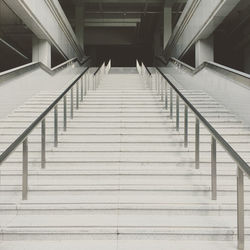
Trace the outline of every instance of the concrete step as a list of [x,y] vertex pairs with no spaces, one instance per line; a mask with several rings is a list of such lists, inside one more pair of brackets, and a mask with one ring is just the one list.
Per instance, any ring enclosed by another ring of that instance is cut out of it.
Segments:
[[[235,241],[225,242],[227,241],[207,241],[195,240],[181,241],[171,240],[173,241],[165,240],[149,240],[145,239],[135,240],[127,240],[116,239],[112,240],[73,240],[49,241],[47,240],[39,241],[39,245],[36,240],[30,241],[7,241],[0,243],[1,250],[25,250],[30,249],[45,250],[67,250],[69,249],[82,250],[83,247],[89,250],[98,250],[103,249],[118,250],[122,250],[141,249],[150,250],[154,249],[161,250],[169,249],[176,250],[186,250],[187,248],[195,250],[200,250],[201,245],[203,250],[212,250],[216,249],[225,250],[235,250],[237,245]],[[246,248],[250,247],[250,243],[246,241]]]
[[[164,215],[147,215],[145,214],[132,216],[130,215],[119,215],[119,221],[117,213],[108,215],[67,215],[66,219],[64,215],[27,215],[9,216],[4,217],[6,223],[2,230],[2,236],[3,240],[18,240],[30,238],[37,239],[66,239],[74,239],[89,238],[116,239],[119,233],[119,239],[125,239],[128,237],[132,239],[161,239],[196,240],[194,239],[213,240],[227,240],[231,241],[236,239],[236,227],[235,222],[232,223],[231,217],[221,216],[209,216],[209,220],[204,220],[204,216],[175,216],[167,217]],[[246,228],[246,238],[249,239],[249,226],[247,223]],[[224,223],[224,227],[220,226]]]
[[[117,201],[106,202],[99,199],[99,201],[86,203],[82,202],[72,203],[49,202],[49,198],[48,201],[42,200],[39,202],[15,203],[0,203],[0,215],[9,215],[13,214],[24,215],[54,215],[63,215],[86,214],[92,213],[93,214],[108,214],[118,212],[125,215],[130,214],[145,214],[164,215],[168,216],[173,215],[185,215],[220,216],[223,209],[223,216],[237,216],[237,208],[236,204],[228,203],[215,204],[209,203],[192,203],[188,204],[184,203],[127,203],[117,203]],[[245,214],[250,217],[250,204],[246,204],[245,209]]]

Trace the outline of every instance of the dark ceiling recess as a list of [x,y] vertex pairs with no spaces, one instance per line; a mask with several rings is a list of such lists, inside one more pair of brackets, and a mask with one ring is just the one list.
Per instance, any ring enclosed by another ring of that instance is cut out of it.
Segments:
[[30,62],[31,60],[31,33],[29,30],[8,6],[1,0],[0,1],[0,39],[1,37],[0,46],[0,71],[3,71],[17,67]]
[[245,51],[246,47],[250,45],[250,35],[249,37],[250,31],[250,0],[241,0],[234,10],[227,16],[220,26],[216,29],[215,34],[215,61],[226,66],[239,70],[244,72],[244,63]]
[[[95,23],[99,20],[110,20],[111,23],[116,23],[118,19],[123,23],[127,23],[129,19],[135,20],[133,25],[129,27],[114,27],[110,24],[106,23],[105,27],[97,26],[93,27],[87,26],[84,31],[85,37],[85,50],[86,54],[92,57],[97,64],[104,59],[111,58],[113,62],[112,66],[135,66],[135,59],[139,57],[150,66],[153,62],[153,41],[157,20],[162,13],[163,1],[150,2],[144,1],[118,1],[114,2],[110,1],[87,1],[84,1],[85,17],[84,17],[88,22],[95,19]],[[70,21],[74,30],[75,16],[75,8],[74,1],[60,0],[62,6],[66,15]]]

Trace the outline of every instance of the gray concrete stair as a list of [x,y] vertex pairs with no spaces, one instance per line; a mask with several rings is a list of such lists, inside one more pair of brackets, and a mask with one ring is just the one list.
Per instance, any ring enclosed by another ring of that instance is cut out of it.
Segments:
[[[180,103],[180,131],[175,131],[175,111],[172,121],[158,94],[148,89],[137,74],[129,73],[123,74],[117,73],[104,76],[97,91],[90,91],[81,103],[79,110],[74,110],[74,120],[68,119],[68,128],[66,132],[62,132],[62,103],[58,105],[59,117],[59,144],[56,149],[53,145],[53,111],[46,120],[47,136],[46,152],[47,162],[45,169],[41,169],[40,158],[40,127],[36,128],[29,137],[29,192],[27,201],[21,201],[21,181],[22,175],[21,146],[14,152],[1,167],[0,188],[0,218],[1,234],[0,249],[22,250],[39,249],[119,249],[198,249],[213,250],[236,249],[236,165],[218,144],[217,152],[218,170],[218,201],[211,201],[211,171],[210,156],[211,138],[206,129],[201,126],[200,169],[195,169],[194,154],[194,116],[189,112],[189,144],[187,149],[183,145],[183,104]],[[242,156],[250,164],[250,127],[240,121],[227,109],[203,92],[182,90],[186,97]],[[60,92],[42,92],[32,98],[5,119],[0,122],[0,148],[1,152],[58,96]],[[250,182],[245,180],[246,243],[249,247],[250,231]]]

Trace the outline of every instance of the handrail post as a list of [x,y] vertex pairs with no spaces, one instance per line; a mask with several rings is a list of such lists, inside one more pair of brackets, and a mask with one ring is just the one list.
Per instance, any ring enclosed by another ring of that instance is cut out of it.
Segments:
[[23,142],[23,165],[22,182],[22,200],[27,200],[28,186],[28,139],[26,138]]
[[67,95],[64,95],[63,99],[64,101],[63,100],[64,106],[63,104],[64,108],[64,125],[63,128],[64,126],[64,131],[68,130],[67,129]]
[[160,83],[161,79],[161,75],[159,73],[158,80],[158,95],[160,95],[161,88]]
[[87,93],[89,91],[90,79],[90,74],[88,70],[87,77]]
[[83,75],[81,78],[81,103],[83,100]]
[[212,135],[211,140],[211,179],[212,195],[212,200],[216,200],[217,198],[217,177],[216,160],[216,141],[214,137]]
[[200,137],[199,139],[200,135],[200,123],[198,118],[196,118],[195,125],[195,165],[196,169],[199,169],[200,161],[200,151],[199,153],[200,149],[199,149],[200,147]]
[[159,75],[161,74],[157,74],[156,88],[156,92],[158,95],[158,93],[159,89],[158,91],[159,85]]
[[184,147],[187,148],[188,146],[188,109],[187,105],[184,104]]
[[79,107],[79,83],[77,80],[76,87],[76,108],[78,111]]
[[45,156],[46,152],[46,124],[45,119],[44,119],[41,124],[41,167],[44,168],[45,168],[46,160],[46,154]]
[[170,119],[174,118],[173,117],[173,90],[171,86],[170,87]]
[[156,89],[157,84],[156,86],[156,84],[158,72],[156,70],[154,77],[154,82],[153,89],[155,92]]
[[163,102],[164,97],[163,99],[163,92],[164,94],[163,89],[163,77],[160,77],[160,81],[161,93],[161,101]]
[[179,131],[179,96],[176,92],[176,130]]
[[159,76],[159,72],[156,76],[156,92],[158,95],[158,86]]
[[168,90],[167,87],[168,89],[167,83],[168,82],[164,81],[165,85],[165,107],[166,111],[168,108]]
[[54,108],[54,146],[57,147],[58,145],[58,111],[57,104]]
[[244,248],[244,176],[243,171],[239,168],[241,167],[237,166],[237,234],[238,246],[238,250],[243,250]]
[[86,96],[87,92],[87,71],[84,77],[84,96]]
[[74,107],[73,94],[73,86],[71,89],[71,119],[73,119]]

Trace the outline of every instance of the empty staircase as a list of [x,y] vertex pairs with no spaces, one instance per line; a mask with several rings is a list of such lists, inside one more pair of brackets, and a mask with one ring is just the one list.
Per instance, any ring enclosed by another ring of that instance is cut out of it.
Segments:
[[[217,149],[218,179],[218,197],[216,201],[211,200],[210,146],[211,137],[201,125],[200,134],[200,169],[195,169],[194,152],[195,148],[194,137],[195,118],[189,113],[189,143],[187,148],[183,147],[184,105],[180,103],[180,131],[175,130],[175,119],[171,120],[158,94],[147,87],[139,75],[131,70],[113,70],[104,77],[96,91],[90,91],[80,104],[80,108],[74,112],[74,119],[69,121],[67,131],[62,130],[63,123],[62,118],[63,104],[58,105],[59,121],[59,143],[57,148],[53,144],[53,113],[47,117],[46,169],[41,169],[40,152],[40,127],[34,130],[29,139],[29,190],[27,202],[21,199],[22,165],[22,147],[17,149],[0,168],[1,173],[0,198],[1,250],[48,249],[76,249],[97,250],[170,249],[182,250],[187,249],[224,250],[237,249],[236,192],[236,171],[235,164],[219,145]],[[223,106],[201,91],[189,91],[181,89],[184,95],[243,157],[250,162],[250,128],[242,123]],[[48,93],[43,92],[31,99],[0,123],[1,143],[1,152],[11,142],[58,96],[59,92]],[[247,180],[245,186],[245,225],[246,249],[250,249],[249,241],[250,227],[250,188]]]

